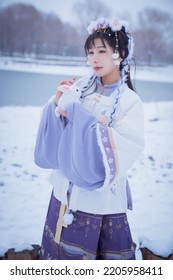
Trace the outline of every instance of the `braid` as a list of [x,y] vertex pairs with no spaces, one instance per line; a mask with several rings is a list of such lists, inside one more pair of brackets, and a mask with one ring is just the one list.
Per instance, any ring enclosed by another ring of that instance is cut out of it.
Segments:
[[113,126],[113,122],[115,118],[114,116],[117,109],[118,98],[117,100],[116,98],[114,105],[113,106],[113,110],[110,116],[110,121],[108,125],[109,126],[111,126],[109,127]]
[[120,89],[122,85],[121,84],[118,88],[118,94],[116,96],[115,101],[113,106],[113,110],[111,114],[110,115],[110,121],[108,125],[108,126],[112,127],[114,124],[114,122],[118,112],[118,103],[120,98],[122,94],[122,91]]

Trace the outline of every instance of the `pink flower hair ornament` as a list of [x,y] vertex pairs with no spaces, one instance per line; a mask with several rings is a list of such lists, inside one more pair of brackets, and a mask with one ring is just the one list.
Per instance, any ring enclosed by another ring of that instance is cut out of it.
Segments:
[[91,21],[91,22],[87,29],[88,33],[91,34],[96,31],[98,31],[98,32],[103,30],[103,31],[109,27],[113,30],[111,31],[117,32],[115,31],[120,31],[123,26],[125,27],[126,33],[128,28],[128,23],[125,21],[120,21],[118,18],[108,19],[101,17],[95,21]]
[[[90,35],[95,31],[100,32],[106,33],[107,28],[110,27],[113,32],[115,32],[115,36],[116,34],[116,32],[121,30],[123,26],[125,29],[125,31],[129,39],[129,43],[128,47],[129,51],[129,55],[128,56],[124,62],[126,65],[126,61],[128,61],[132,59],[134,50],[134,44],[133,37],[130,31],[129,30],[129,26],[128,22],[123,20],[119,20],[118,18],[108,19],[107,19],[103,17],[99,18],[95,21],[91,21],[90,25],[88,26],[87,30]],[[115,52],[114,58],[115,59],[117,59],[117,55]]]

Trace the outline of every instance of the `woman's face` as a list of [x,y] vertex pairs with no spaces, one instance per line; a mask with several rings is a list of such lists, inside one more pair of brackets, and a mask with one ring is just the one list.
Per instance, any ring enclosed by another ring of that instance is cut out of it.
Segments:
[[113,50],[109,45],[105,39],[104,44],[105,44],[104,46],[101,40],[101,39],[98,38],[94,40],[94,44],[92,46],[88,51],[88,60],[91,67],[94,71],[95,73],[98,77],[102,77],[102,81],[105,77],[106,80],[109,80],[109,77],[115,77],[115,82],[117,79],[117,67],[114,63],[114,60],[112,56],[113,52]]

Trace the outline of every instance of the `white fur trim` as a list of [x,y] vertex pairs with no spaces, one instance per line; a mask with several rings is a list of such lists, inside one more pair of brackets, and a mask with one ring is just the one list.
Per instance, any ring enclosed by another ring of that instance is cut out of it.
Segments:
[[48,101],[48,103],[53,102],[55,99],[55,95],[54,95],[50,97]]
[[55,113],[56,117],[59,117],[60,115],[58,111],[59,109],[58,105],[55,109]]

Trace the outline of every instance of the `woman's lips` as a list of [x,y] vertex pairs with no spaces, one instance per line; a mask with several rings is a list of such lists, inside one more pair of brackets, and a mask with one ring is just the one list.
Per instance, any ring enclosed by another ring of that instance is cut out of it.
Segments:
[[104,67],[99,67],[97,66],[93,68],[95,71],[98,71],[102,69]]

